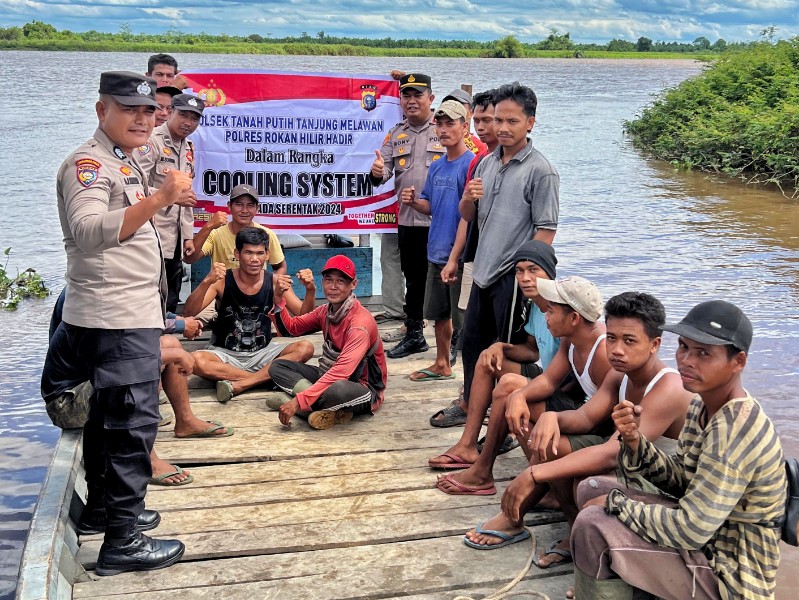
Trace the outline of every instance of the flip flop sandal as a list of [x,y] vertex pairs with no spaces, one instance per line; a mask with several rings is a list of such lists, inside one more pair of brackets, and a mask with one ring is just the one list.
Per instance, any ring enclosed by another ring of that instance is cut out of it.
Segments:
[[[444,380],[454,379],[456,377],[453,375],[443,375],[435,372],[428,369],[420,369],[411,374],[409,378],[410,381],[417,382]],[[425,375],[422,377],[412,378],[417,374]]]
[[156,485],[172,487],[187,485],[194,481],[193,475],[189,475],[186,479],[176,482],[169,482],[165,479],[181,474],[185,471],[180,467],[176,465],[170,465],[173,467],[174,471],[151,478],[149,482],[150,485]]
[[[520,442],[516,438],[509,434],[508,434],[503,442],[498,454],[505,454],[511,451],[520,446]],[[478,440],[477,445],[478,452],[481,453],[484,445],[486,437],[484,436]]]
[[[447,494],[454,495],[469,495],[478,496],[495,495],[497,492],[496,488],[493,483],[489,488],[479,488],[462,484],[452,478],[452,474],[440,476],[436,483],[436,487],[441,491]],[[441,485],[445,481],[453,486],[456,490],[444,489]]]
[[[220,438],[232,436],[234,432],[234,428],[225,426],[221,423],[213,421],[209,421],[210,425],[206,430],[185,436],[180,437],[177,439],[208,438]],[[221,430],[224,430],[224,433],[216,433]]]
[[571,563],[573,559],[571,552],[568,550],[556,548],[557,544],[562,542],[563,540],[554,542],[547,548],[543,554],[543,556],[554,554],[561,556],[564,560],[553,562],[543,566],[539,564],[539,560],[542,555],[534,555],[533,562],[538,568],[545,569],[551,568],[559,565]]
[[429,467],[433,469],[447,470],[458,469],[465,469],[470,467],[474,464],[465,461],[457,455],[444,453],[434,458],[448,458],[452,462],[442,463],[431,462],[432,458],[428,462]]
[[516,534],[510,534],[495,530],[483,529],[484,522],[476,526],[476,532],[480,534],[489,535],[499,538],[503,541],[497,544],[478,544],[468,539],[468,537],[464,536],[464,543],[469,547],[480,550],[495,550],[530,538],[530,534],[526,529]]
[[430,417],[429,423],[434,427],[444,428],[462,425],[466,423],[467,413],[456,404],[448,406],[444,409],[440,410]]

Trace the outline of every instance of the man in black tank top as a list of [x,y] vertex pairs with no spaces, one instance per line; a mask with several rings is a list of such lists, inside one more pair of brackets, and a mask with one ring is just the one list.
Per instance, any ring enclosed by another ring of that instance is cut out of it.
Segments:
[[196,315],[212,302],[216,300],[218,317],[213,325],[211,342],[206,349],[194,353],[196,374],[216,382],[217,399],[223,403],[246,390],[270,381],[269,368],[273,360],[280,358],[304,363],[313,356],[314,348],[310,342],[302,340],[285,345],[272,341],[271,326],[271,314],[273,310],[273,276],[263,271],[267,260],[269,239],[264,231],[256,228],[244,228],[236,236],[235,255],[240,267],[226,270],[223,263],[215,263],[208,275],[185,301],[184,314],[188,316]]

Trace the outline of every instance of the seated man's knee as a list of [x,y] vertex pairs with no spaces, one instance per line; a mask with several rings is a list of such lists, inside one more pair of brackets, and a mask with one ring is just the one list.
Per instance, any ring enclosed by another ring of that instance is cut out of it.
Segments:
[[300,340],[294,343],[294,351],[298,355],[297,362],[305,362],[309,360],[313,357],[315,349],[313,343],[306,340]]
[[506,397],[518,389],[525,386],[527,382],[526,377],[512,373],[508,373],[503,375],[502,375],[494,389],[494,397],[502,396]]
[[200,375],[207,372],[209,363],[211,362],[210,353],[203,351],[196,351],[190,354],[194,359],[194,370],[195,374]]
[[268,372],[270,376],[274,379],[276,374],[278,374],[290,364],[294,361],[284,359],[277,358],[271,362],[268,368]]
[[608,494],[612,489],[620,487],[614,476],[590,476],[578,483],[575,496],[577,507],[580,508],[588,501],[594,498]]
[[166,334],[168,335],[163,335],[159,338],[160,348],[182,348],[180,341],[176,337]]

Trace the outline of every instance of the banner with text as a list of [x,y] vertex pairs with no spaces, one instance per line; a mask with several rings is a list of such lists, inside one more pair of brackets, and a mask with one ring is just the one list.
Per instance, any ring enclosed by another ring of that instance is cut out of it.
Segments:
[[401,118],[397,82],[389,77],[363,75],[236,71],[206,72],[181,72],[188,81],[191,91],[205,99],[206,105],[199,128],[193,136],[195,177],[193,185],[199,200],[195,212],[195,226],[200,227],[215,211],[226,210],[231,188],[243,182],[258,190],[259,211],[256,221],[281,233],[333,233],[356,234],[395,232],[397,225],[397,202],[393,179],[375,187],[368,176],[373,161],[388,132]]

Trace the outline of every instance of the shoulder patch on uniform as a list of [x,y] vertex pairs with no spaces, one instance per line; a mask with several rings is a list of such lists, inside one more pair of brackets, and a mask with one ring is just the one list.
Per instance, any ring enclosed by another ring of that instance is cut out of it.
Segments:
[[131,168],[127,166],[124,166],[120,167],[120,172],[127,176],[130,176],[132,172]]
[[121,160],[126,160],[127,156],[122,150],[119,146],[114,146],[113,151],[116,157],[120,159]]
[[390,134],[387,134],[384,139],[383,142],[383,144],[387,143],[390,139]]
[[91,158],[84,158],[76,161],[76,167],[77,179],[84,187],[88,187],[97,181],[99,174],[99,170],[101,167],[101,163]]
[[144,156],[150,152],[152,148],[151,144],[147,143],[138,148],[137,151],[139,155]]

